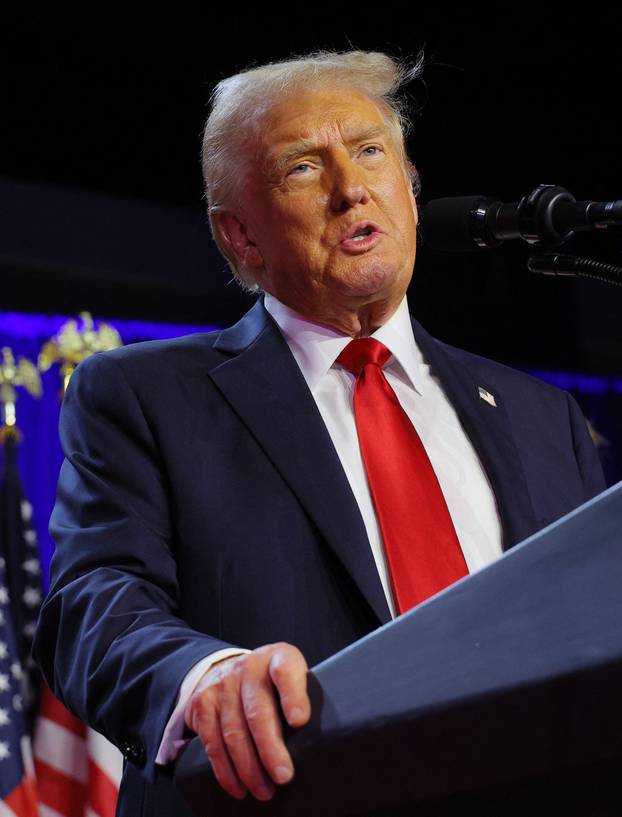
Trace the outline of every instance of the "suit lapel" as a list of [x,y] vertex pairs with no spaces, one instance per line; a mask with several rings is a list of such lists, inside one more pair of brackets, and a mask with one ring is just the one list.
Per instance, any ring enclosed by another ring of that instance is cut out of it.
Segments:
[[315,402],[285,340],[259,301],[239,323],[220,334],[214,347],[233,356],[210,371],[210,377],[285,480],[335,553],[381,622],[389,621],[390,614],[359,510],[340,462]]
[[529,494],[523,467],[519,457],[514,437],[502,399],[497,395],[497,405],[493,406],[480,397],[479,386],[494,396],[496,392],[495,384],[489,384],[478,378],[476,373],[464,365],[463,353],[434,339],[413,319],[413,330],[417,341],[434,374],[438,376],[444,390],[457,413],[488,475],[495,494],[503,528],[504,551],[535,531],[538,526]]

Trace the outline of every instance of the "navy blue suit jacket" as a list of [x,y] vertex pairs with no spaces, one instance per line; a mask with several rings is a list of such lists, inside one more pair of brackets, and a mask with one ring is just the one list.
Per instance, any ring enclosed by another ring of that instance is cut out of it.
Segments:
[[[120,801],[120,814],[186,814],[172,786],[169,770],[155,767],[154,759],[181,682],[191,665],[210,652],[232,644],[250,648],[280,640],[298,645],[312,666],[388,620],[389,612],[355,499],[315,403],[282,335],[259,301],[237,325],[221,332],[131,346],[85,360],[72,378],[60,421],[65,456],[51,528],[58,546],[52,562],[52,587],[42,613],[34,651],[54,691],[74,712],[121,747],[128,759]],[[506,549],[604,489],[601,468],[581,414],[572,397],[521,373],[438,342],[413,321],[416,340],[452,402],[488,474],[497,499]],[[496,396],[497,408],[478,397],[479,385]]]

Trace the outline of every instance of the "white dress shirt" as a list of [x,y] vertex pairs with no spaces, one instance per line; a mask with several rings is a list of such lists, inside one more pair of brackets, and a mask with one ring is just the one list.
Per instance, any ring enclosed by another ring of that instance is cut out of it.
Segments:
[[[415,342],[405,297],[394,315],[371,336],[387,346],[392,356],[382,370],[403,408],[418,432],[440,484],[468,569],[472,573],[493,561],[502,553],[500,520],[491,486],[477,455],[441,385]],[[380,579],[392,616],[396,614],[387,561],[358,443],[353,407],[354,375],[335,362],[351,338],[334,330],[311,322],[267,293],[263,303],[281,331],[302,373],[324,421],[361,513]],[[157,764],[169,762],[176,756],[184,726],[184,712],[191,694],[199,679],[214,662],[245,651],[233,648],[212,653],[193,667],[184,679],[175,709],[166,727],[156,760]]]

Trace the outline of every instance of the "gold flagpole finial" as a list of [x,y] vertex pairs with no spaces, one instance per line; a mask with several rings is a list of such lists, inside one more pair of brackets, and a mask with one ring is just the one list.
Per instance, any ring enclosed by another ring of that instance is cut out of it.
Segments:
[[16,363],[11,347],[3,347],[0,365],[0,400],[2,424],[0,428],[0,442],[3,442],[9,436],[19,437],[16,412],[17,394],[16,387],[24,387],[34,398],[40,398],[42,393],[41,379],[37,367],[27,358],[20,356]]
[[53,364],[58,363],[63,384],[62,394],[66,391],[70,378],[79,362],[97,352],[110,350],[123,345],[120,335],[112,326],[103,322],[96,328],[90,312],[81,312],[79,318],[82,323],[80,327],[77,320],[70,320],[62,326],[57,335],[44,344],[39,355],[38,364],[40,371],[44,372],[50,369]]

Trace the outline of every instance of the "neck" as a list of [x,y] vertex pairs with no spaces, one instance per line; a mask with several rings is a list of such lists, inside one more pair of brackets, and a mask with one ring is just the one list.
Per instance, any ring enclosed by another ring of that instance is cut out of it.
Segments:
[[322,304],[321,307],[296,303],[283,296],[273,293],[278,300],[296,312],[307,321],[321,325],[353,338],[368,337],[391,318],[402,301],[403,295],[398,298],[347,307],[342,304],[332,303]]

